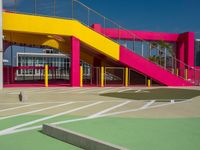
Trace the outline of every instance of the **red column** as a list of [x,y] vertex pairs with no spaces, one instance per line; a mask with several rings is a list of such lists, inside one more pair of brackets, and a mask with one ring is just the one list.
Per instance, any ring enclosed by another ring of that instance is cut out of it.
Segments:
[[79,87],[80,85],[80,40],[74,37],[71,37],[71,86],[74,87]]
[[188,69],[188,79],[192,79],[193,80],[195,75],[193,74],[195,73],[194,70],[194,59],[195,61],[194,54],[194,39],[195,41],[194,37],[194,33],[192,32],[187,32],[186,35],[187,33],[186,46],[186,57],[187,55],[186,64],[187,62],[188,66],[190,66]]
[[177,42],[177,59],[181,61],[178,61],[177,64],[178,69],[179,73],[179,76],[184,77],[184,72],[185,66],[184,66],[185,52],[185,46],[184,42]]
[[184,33],[186,34],[185,42],[186,48],[185,46],[186,54],[185,52],[186,56],[186,60],[185,61],[187,62],[185,63],[192,67],[194,67],[194,39],[195,41],[194,37],[194,33],[192,32],[186,32],[188,33]]
[[[179,39],[177,53],[178,54],[177,57],[179,60],[185,63],[185,65],[182,64],[178,66],[182,69],[188,69],[188,75],[188,79],[193,79],[194,73],[193,69],[194,65],[194,33],[192,32],[187,32],[180,34]],[[181,76],[185,77],[184,76],[184,72],[181,72],[180,70]],[[188,68],[187,65],[191,67]]]

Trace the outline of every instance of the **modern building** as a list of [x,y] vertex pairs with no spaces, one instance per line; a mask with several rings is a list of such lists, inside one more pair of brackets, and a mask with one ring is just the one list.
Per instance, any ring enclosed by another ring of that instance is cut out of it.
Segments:
[[[34,7],[34,12],[38,15],[32,15],[20,9],[21,13],[16,13],[15,10],[3,12],[3,17],[4,53],[9,46],[16,45],[27,47],[47,47],[56,50],[56,54],[53,50],[47,50],[42,54],[34,52],[17,52],[17,65],[4,66],[4,82],[15,85],[15,81],[23,81],[27,79],[32,86],[35,79],[47,82],[49,80],[68,80],[69,86],[80,86],[87,85],[104,87],[109,85],[116,86],[135,86],[142,83],[143,86],[149,86],[152,84],[168,86],[187,86],[200,85],[199,55],[199,41],[195,40],[195,36],[193,32],[178,33],[150,32],[124,29],[121,26],[84,5],[78,1],[73,1],[72,5],[68,5],[68,10],[72,10],[71,15],[64,18],[61,16],[53,17],[40,13]],[[14,56],[11,51],[10,56],[12,61]],[[76,4],[81,8],[73,9]],[[90,13],[84,13],[80,10],[85,10]],[[48,69],[44,65],[48,65]],[[53,6],[54,10],[57,8]]]

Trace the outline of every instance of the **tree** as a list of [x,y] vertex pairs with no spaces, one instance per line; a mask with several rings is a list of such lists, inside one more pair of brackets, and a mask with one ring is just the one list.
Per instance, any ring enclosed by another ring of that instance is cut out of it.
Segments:
[[158,55],[149,56],[149,60],[150,60],[162,66],[166,66],[166,54],[165,56],[166,51],[165,50],[167,49],[169,53],[172,57],[175,57],[175,54],[173,50],[173,46],[169,43],[166,42],[162,40],[158,41],[151,42],[151,49],[149,50],[153,50],[156,49]]

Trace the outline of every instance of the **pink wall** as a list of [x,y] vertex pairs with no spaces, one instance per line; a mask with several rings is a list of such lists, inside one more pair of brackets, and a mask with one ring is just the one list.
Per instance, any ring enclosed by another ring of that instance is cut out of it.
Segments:
[[[159,32],[140,31],[134,30],[127,30],[129,31],[115,29],[107,28],[106,29],[102,28],[101,27],[101,32],[104,33],[111,38],[118,39],[120,35],[120,39],[129,40],[133,39],[134,38],[133,35],[137,35],[136,36],[137,39],[141,39],[151,41],[163,40],[165,41],[176,42],[178,40],[179,34],[175,34]],[[99,27],[98,25],[98,29],[99,31]]]

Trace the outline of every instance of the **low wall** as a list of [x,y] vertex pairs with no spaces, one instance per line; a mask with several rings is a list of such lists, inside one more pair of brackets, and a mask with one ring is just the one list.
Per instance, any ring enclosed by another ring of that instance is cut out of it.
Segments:
[[94,138],[90,137],[74,132],[61,128],[51,125],[43,125],[43,127],[42,132],[47,135],[53,137],[57,139],[73,145],[80,148],[87,150],[128,150],[125,148],[121,147],[105,142],[98,140]]

